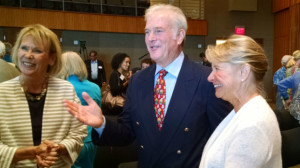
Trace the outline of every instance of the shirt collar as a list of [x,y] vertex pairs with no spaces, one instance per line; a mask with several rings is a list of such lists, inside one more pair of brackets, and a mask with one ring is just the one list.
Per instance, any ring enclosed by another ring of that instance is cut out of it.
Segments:
[[[183,60],[184,60],[184,56],[183,52],[181,52],[178,57],[165,68],[164,68],[167,72],[176,77],[178,77],[178,75],[182,66]],[[162,69],[163,69],[160,65],[156,64],[156,68],[155,75],[159,73],[158,72]]]
[[97,60],[93,61],[91,59],[91,63],[97,63]]

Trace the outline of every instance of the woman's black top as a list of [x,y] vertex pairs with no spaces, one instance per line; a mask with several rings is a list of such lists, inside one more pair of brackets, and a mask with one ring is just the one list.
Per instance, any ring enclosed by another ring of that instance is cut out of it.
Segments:
[[33,100],[35,101],[28,100],[28,102],[30,113],[31,118],[32,130],[34,146],[37,146],[41,144],[42,126],[43,111],[44,107],[45,99],[46,95],[45,95],[39,100]]
[[126,95],[127,87],[126,85],[124,88],[123,83],[127,82],[126,81],[125,76],[123,76],[122,74],[123,78],[121,77],[121,73],[117,72],[119,71],[114,70],[111,74],[109,83],[110,87],[111,94],[114,96],[121,95],[119,96],[124,96]]

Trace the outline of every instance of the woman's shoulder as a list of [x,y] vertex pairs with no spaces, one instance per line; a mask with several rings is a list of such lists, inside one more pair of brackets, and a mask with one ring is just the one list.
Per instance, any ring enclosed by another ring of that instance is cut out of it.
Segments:
[[48,82],[48,87],[59,89],[60,88],[73,88],[73,86],[69,81],[61,79],[54,77],[49,77]]
[[0,83],[0,87],[13,87],[15,85],[19,85],[20,84],[19,80],[19,76],[18,76],[14,78]]

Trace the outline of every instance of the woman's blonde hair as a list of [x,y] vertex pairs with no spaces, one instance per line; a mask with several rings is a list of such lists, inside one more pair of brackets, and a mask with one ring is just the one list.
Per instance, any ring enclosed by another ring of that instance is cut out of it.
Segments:
[[295,50],[292,55],[293,55],[293,56],[295,60],[296,61],[300,59],[300,50]]
[[75,75],[80,79],[78,80],[82,81],[88,77],[86,66],[84,62],[78,53],[71,51],[67,51],[62,54],[62,63],[63,67],[59,73],[56,76],[62,79],[66,79],[70,76],[73,75]]
[[55,57],[52,59],[56,60],[52,66],[49,66],[48,71],[49,75],[56,75],[60,70],[62,66],[61,59],[61,46],[56,34],[49,29],[44,26],[40,24],[32,24],[34,25],[29,25],[22,29],[19,33],[17,37],[17,39],[13,48],[12,53],[13,62],[18,66],[19,61],[18,58],[18,51],[22,42],[24,38],[29,36],[33,38],[37,44],[39,44],[43,45],[46,50],[49,54],[50,57]]
[[295,58],[291,58],[286,64],[286,67],[289,68],[295,65],[296,63],[294,59]]
[[263,79],[265,74],[268,69],[268,60],[266,56],[262,47],[250,37],[242,35],[232,35],[225,41],[227,42],[214,46],[208,46],[206,52],[206,56],[209,61],[213,63],[218,63],[225,62],[237,65],[249,64],[252,73],[253,73],[256,86],[258,93],[264,95],[263,86]]

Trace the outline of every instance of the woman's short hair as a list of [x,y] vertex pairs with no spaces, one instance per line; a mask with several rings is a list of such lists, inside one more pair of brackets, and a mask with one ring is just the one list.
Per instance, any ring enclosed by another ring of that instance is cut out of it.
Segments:
[[6,52],[5,50],[5,46],[3,42],[1,40],[0,43],[0,58],[1,60],[4,56]]
[[113,70],[117,70],[120,66],[123,61],[124,61],[126,57],[131,58],[125,53],[118,53],[114,55],[112,59],[111,64]]
[[217,63],[226,62],[237,65],[249,64],[252,72],[254,76],[254,79],[257,85],[256,86],[259,93],[263,94],[263,86],[262,82],[265,74],[268,69],[268,60],[266,56],[262,47],[250,37],[242,35],[232,35],[225,41],[227,42],[214,46],[208,46],[206,52],[206,56],[209,61],[213,63]]
[[88,75],[85,63],[79,55],[78,53],[71,51],[67,51],[62,54],[62,67],[61,71],[56,76],[62,79],[66,79],[70,76],[72,75],[76,75],[79,79],[81,81],[82,81],[87,78]]
[[147,21],[147,20],[150,15],[155,15],[155,12],[160,11],[167,11],[172,13],[170,17],[170,19],[172,19],[173,26],[174,32],[175,33],[177,34],[177,31],[180,29],[184,29],[186,33],[188,28],[187,24],[187,20],[185,16],[185,15],[181,9],[172,5],[168,4],[155,4],[157,5],[153,5],[148,8],[145,13],[145,21]]
[[17,39],[13,48],[12,53],[13,62],[18,66],[18,51],[23,39],[28,36],[32,37],[35,41],[35,42],[44,46],[50,57],[54,57],[55,62],[53,66],[49,66],[48,72],[50,76],[51,75],[55,76],[60,70],[62,66],[61,59],[61,46],[56,34],[49,29],[44,26],[40,24],[32,24],[34,25],[29,25],[23,28],[19,33],[17,37]]
[[141,62],[141,67],[143,63],[145,63],[151,65],[153,64],[153,62],[151,58],[144,58]]

